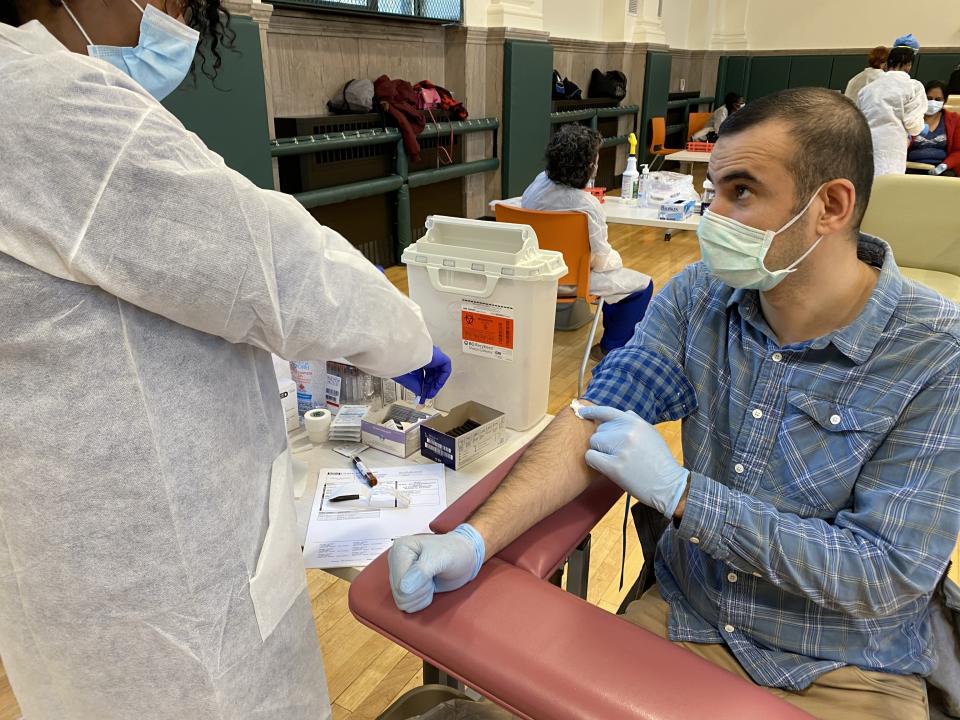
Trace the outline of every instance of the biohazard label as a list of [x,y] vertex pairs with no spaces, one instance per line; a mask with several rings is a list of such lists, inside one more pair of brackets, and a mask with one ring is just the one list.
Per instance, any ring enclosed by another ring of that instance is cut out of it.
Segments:
[[512,362],[514,349],[514,309],[508,306],[472,301],[463,301],[461,305],[462,351],[465,353]]

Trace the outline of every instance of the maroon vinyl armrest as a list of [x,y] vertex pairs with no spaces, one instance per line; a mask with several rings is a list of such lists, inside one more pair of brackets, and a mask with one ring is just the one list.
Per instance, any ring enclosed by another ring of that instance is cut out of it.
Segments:
[[[563,565],[567,558],[623,494],[622,490],[611,482],[604,480],[595,483],[574,500],[529,530],[500,552],[497,557],[542,578],[547,578]],[[473,513],[496,489],[525,451],[525,446],[502,463],[434,519],[429,528],[438,533],[448,532],[469,518]]]
[[395,642],[522,718],[537,720],[616,720],[620,718],[655,720],[689,720],[696,717],[717,720],[807,720],[811,717],[761,688],[704,661],[692,653],[580,599],[502,560],[491,558],[474,581],[455,592],[436,594],[431,606],[417,614],[405,614],[396,607],[390,591],[386,553],[367,567],[351,585],[348,604],[352,613],[362,623]]

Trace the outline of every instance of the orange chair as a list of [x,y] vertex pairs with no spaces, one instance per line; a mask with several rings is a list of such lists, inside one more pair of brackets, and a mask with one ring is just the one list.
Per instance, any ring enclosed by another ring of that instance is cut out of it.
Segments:
[[604,301],[602,297],[591,295],[589,291],[590,265],[591,256],[587,220],[585,213],[570,211],[538,211],[500,203],[496,203],[495,210],[497,221],[531,226],[536,234],[540,248],[562,252],[569,274],[559,279],[557,305],[556,330],[575,330],[591,322],[590,304],[598,304],[592,318],[593,323],[584,354],[579,377],[578,398],[582,393],[582,387],[590,352],[596,333]]
[[[667,156],[680,151],[680,148],[668,148],[664,147],[666,139],[666,126],[664,117],[655,117],[651,119],[651,140],[649,150],[649,154],[660,157],[663,162]],[[650,168],[652,172],[656,159],[655,159]]]
[[709,121],[712,115],[710,112],[690,112],[688,121],[687,142],[691,141],[693,135],[703,129]]

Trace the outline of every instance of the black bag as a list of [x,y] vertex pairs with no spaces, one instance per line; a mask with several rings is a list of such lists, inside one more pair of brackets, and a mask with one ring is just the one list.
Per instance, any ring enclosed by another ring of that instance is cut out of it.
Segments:
[[554,70],[552,77],[551,88],[552,100],[559,100],[566,99],[565,88],[563,80],[560,74],[557,70]]
[[563,78],[563,84],[565,95],[565,99],[570,100],[577,100],[582,99],[582,91],[580,87],[567,78]]
[[931,618],[932,642],[935,648],[938,661],[934,669],[926,679],[927,684],[931,718],[960,718],[960,589],[946,574],[934,594],[931,604]]
[[627,92],[627,78],[623,72],[616,70],[612,70],[605,73],[596,68],[592,71],[588,89],[589,98],[610,98],[619,101],[623,100],[626,96]]
[[558,71],[554,69],[552,79],[552,100],[577,100],[582,99],[582,91],[580,87],[566,77],[562,77]]

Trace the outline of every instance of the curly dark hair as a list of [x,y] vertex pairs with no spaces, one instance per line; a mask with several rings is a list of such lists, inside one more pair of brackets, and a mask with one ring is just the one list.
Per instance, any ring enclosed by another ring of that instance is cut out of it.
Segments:
[[553,182],[579,189],[585,188],[593,172],[593,164],[598,154],[601,144],[601,136],[596,130],[577,124],[562,125],[549,141],[545,154],[547,175]]
[[[176,2],[181,10],[187,25],[199,32],[200,38],[191,72],[195,72],[196,64],[199,59],[201,72],[211,80],[215,79],[222,63],[221,47],[232,49],[236,37],[234,32],[230,27],[230,12],[217,0],[165,0],[165,2]],[[26,16],[24,10],[35,2],[48,2],[57,7],[61,6],[61,0],[0,0],[0,23],[16,26],[22,25]],[[212,61],[207,58],[207,51],[212,57]]]

